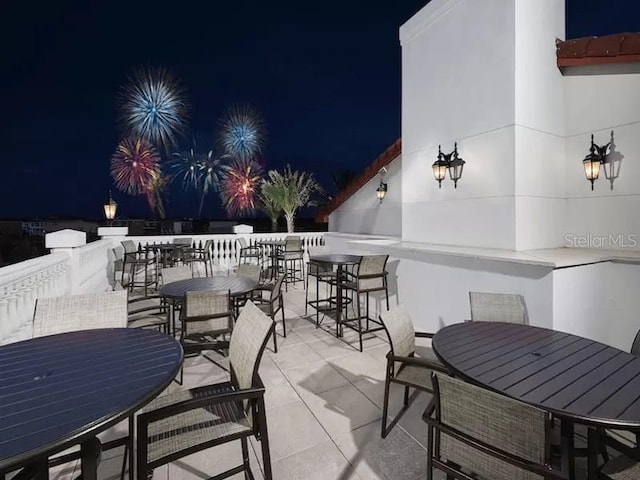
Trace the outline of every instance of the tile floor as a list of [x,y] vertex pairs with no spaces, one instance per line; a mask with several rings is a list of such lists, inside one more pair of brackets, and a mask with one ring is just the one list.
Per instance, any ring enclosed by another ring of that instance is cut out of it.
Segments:
[[[277,480],[333,480],[366,479],[411,480],[426,479],[426,427],[420,418],[431,396],[424,393],[413,393],[410,408],[385,440],[381,440],[380,433],[384,385],[385,357],[388,347],[383,336],[371,334],[366,337],[363,354],[357,351],[357,337],[354,332],[345,331],[345,339],[353,342],[353,346],[346,344],[304,318],[304,291],[291,288],[285,296],[287,337],[279,339],[279,353],[273,353],[269,342],[259,370],[266,387],[266,403],[273,476]],[[206,479],[241,463],[241,454],[239,441],[195,454],[153,471],[155,480],[195,480]],[[220,381],[227,378],[227,371],[200,357],[186,358],[184,388]],[[119,476],[122,460],[122,449],[104,453],[99,469],[99,479],[116,480]],[[260,443],[252,441],[250,451],[252,469],[256,478],[262,480]],[[66,480],[79,476],[79,466],[67,465],[52,472],[51,479]],[[402,388],[392,386],[390,415],[397,413],[402,402]],[[108,439],[126,433],[126,425],[120,425],[103,435]],[[245,478],[241,473],[230,478],[237,480]],[[217,357],[222,366],[228,365],[224,358]],[[436,474],[435,479],[445,479],[444,475]],[[168,389],[182,388],[173,383]]]

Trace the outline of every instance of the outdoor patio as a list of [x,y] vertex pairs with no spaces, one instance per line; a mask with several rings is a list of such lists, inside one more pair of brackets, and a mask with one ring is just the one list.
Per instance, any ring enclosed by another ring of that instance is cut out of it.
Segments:
[[[389,348],[383,332],[366,336],[363,353],[357,352],[357,335],[345,329],[345,341],[354,343],[348,345],[327,331],[334,323],[328,316],[320,329],[316,329],[312,318],[304,316],[304,291],[298,286],[285,294],[287,339],[279,337],[279,352],[275,355],[270,341],[260,364],[260,374],[265,384],[268,427],[274,480],[319,479],[325,480],[372,479],[413,480],[426,479],[426,426],[421,417],[431,397],[425,393],[414,393],[411,397],[411,406],[385,440],[381,439],[380,432],[384,388],[385,356]],[[232,442],[182,459],[154,471],[154,479],[206,479],[235,465],[242,459],[239,442]],[[184,385],[170,384],[169,391],[224,381],[228,376],[227,371],[198,356],[185,359]],[[104,452],[98,471],[98,478],[113,480],[119,478],[123,452],[122,448]],[[262,478],[260,446],[252,439],[250,453],[252,469],[256,478]],[[68,465],[51,472],[51,478],[57,480],[71,479],[79,475],[79,465]],[[390,417],[398,412],[402,403],[402,387],[391,385]],[[126,422],[100,436],[103,441],[126,434]],[[228,367],[228,360],[212,351],[206,353],[223,367]],[[436,471],[434,478],[443,480],[445,475]],[[245,476],[239,474],[230,478],[239,480]]]

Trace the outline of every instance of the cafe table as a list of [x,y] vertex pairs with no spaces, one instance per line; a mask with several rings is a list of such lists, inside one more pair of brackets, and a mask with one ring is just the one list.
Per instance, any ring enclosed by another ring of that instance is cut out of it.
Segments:
[[[527,325],[496,322],[467,322],[446,326],[436,333],[432,341],[433,350],[444,365],[456,376],[477,385],[538,407],[551,413],[569,427],[567,434],[572,436],[574,423],[580,423],[592,428],[607,428],[640,432],[640,357],[590,339],[568,333]],[[597,478],[595,461],[600,447],[589,442],[589,478]]]
[[[179,343],[171,337],[156,331],[141,329],[97,329],[72,332],[36,338],[0,347],[0,476],[24,467],[34,467],[38,479],[48,479],[48,457],[75,445],[81,445],[82,475],[84,480],[96,479],[97,459],[89,448],[95,436],[128,417],[131,430],[133,414],[161,393],[176,375],[183,361],[183,352]],[[129,467],[133,473],[133,449],[129,447]]]

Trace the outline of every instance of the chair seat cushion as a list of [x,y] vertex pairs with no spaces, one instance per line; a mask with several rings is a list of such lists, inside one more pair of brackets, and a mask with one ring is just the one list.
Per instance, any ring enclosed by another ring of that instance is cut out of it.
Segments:
[[602,469],[603,473],[613,480],[636,480],[640,478],[640,463],[633,460],[623,455],[621,455],[607,462]]
[[[395,378],[400,381],[409,383],[420,386],[431,391],[432,389],[431,374],[431,370],[423,366],[405,364],[398,369]],[[439,360],[431,348],[425,347],[416,347],[416,355],[419,358],[425,359],[442,367],[445,368]]]
[[[250,421],[242,408],[242,403],[234,402],[224,402],[192,410],[149,424],[147,461],[151,463],[178,452],[201,445],[205,448],[208,442],[244,432],[251,435],[252,429]],[[194,398],[194,392],[187,390],[182,390],[178,392],[158,397],[143,410],[150,411]],[[199,390],[198,394],[214,396],[233,391],[229,383],[213,385],[203,391]]]

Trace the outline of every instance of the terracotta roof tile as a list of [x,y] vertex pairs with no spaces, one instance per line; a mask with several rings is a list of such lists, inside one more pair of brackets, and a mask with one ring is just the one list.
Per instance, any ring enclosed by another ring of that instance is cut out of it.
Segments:
[[362,174],[347,185],[347,187],[336,195],[331,202],[318,213],[316,217],[316,222],[321,223],[327,223],[329,215],[340,206],[368,182],[376,176],[381,169],[390,163],[401,154],[401,139],[399,138],[380,155],[372,164],[368,166]]
[[556,45],[557,51],[557,61],[558,67],[562,67],[620,63],[640,62],[640,33],[623,33],[598,37],[588,37],[563,41],[557,41]]

